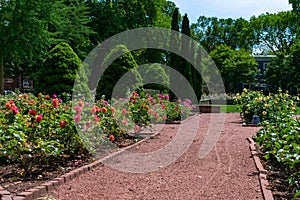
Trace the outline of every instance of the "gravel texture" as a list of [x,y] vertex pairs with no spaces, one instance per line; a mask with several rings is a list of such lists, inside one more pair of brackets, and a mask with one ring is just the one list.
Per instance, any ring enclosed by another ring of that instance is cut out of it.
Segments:
[[262,193],[260,187],[257,170],[249,148],[249,144],[246,138],[251,137],[260,128],[254,127],[242,127],[242,122],[238,113],[227,113],[225,116],[225,122],[220,135],[216,143],[208,155],[203,158],[199,159],[199,151],[205,136],[208,131],[211,119],[217,118],[220,114],[203,114],[192,118],[180,125],[168,124],[154,137],[132,148],[130,152],[152,152],[163,147],[172,141],[175,137],[178,130],[185,125],[184,131],[189,134],[190,129],[193,125],[199,123],[199,127],[196,127],[197,133],[190,146],[176,161],[155,171],[144,173],[137,173],[123,172],[109,167],[105,165],[98,167],[76,178],[52,191],[48,196],[54,197],[59,200],[72,200],[127,199],[211,199],[249,200],[258,199],[263,199]]

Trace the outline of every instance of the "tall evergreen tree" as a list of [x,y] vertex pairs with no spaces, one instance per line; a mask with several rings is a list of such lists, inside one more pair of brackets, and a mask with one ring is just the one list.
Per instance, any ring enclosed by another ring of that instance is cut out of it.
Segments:
[[171,28],[172,30],[179,31],[179,8],[176,7],[172,15]]
[[[181,67],[180,72],[182,72],[182,75],[188,80],[191,85],[192,86],[193,86],[193,82],[191,74],[191,69],[192,67],[190,63],[183,58],[181,60]],[[191,35],[189,21],[187,14],[185,14],[182,21],[182,26],[181,33],[184,34],[190,38]],[[188,39],[184,37],[182,37],[181,40],[182,50],[189,50],[190,52],[191,48],[190,39]],[[189,53],[187,52],[182,52],[185,53]]]
[[[181,58],[177,55],[171,52],[170,53],[170,67],[174,69],[180,73],[181,63]],[[171,26],[171,30],[179,32],[179,21],[180,17],[179,12],[179,8],[175,8],[175,9],[172,16]],[[180,43],[179,39],[181,38],[173,37],[172,37],[170,41],[170,47],[171,49],[179,51],[180,49]],[[170,74],[170,87],[174,89],[178,87],[177,82],[178,84],[178,80]],[[175,94],[171,93],[170,96],[171,100],[175,100],[176,98]]]
[[[202,78],[198,71],[192,66],[197,64],[196,59],[200,59],[197,55],[198,51],[197,50],[198,48],[194,46],[193,45],[190,41],[191,33],[189,20],[187,14],[185,14],[182,21],[182,33],[189,37],[189,38],[186,42],[185,39],[182,39],[182,49],[189,50],[189,52],[185,52],[185,53],[194,55],[193,59],[193,63],[189,63],[189,62],[183,59],[182,62],[182,70],[184,77],[188,80],[194,91],[198,100],[199,101],[200,101],[202,94],[202,82],[203,84]],[[197,103],[199,102],[195,102],[193,103]]]

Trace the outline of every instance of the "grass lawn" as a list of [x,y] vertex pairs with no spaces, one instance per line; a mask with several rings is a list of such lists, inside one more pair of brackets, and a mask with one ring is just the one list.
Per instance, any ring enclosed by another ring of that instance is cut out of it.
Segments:
[[221,106],[221,112],[225,112],[229,113],[238,112],[239,114],[240,111],[238,109],[238,105],[212,105],[215,106]]
[[[240,110],[239,112],[238,107],[240,105],[215,105],[217,106],[221,106],[221,112],[225,112],[229,113],[238,112],[239,114]],[[300,114],[300,106],[298,106],[297,109],[296,114]]]

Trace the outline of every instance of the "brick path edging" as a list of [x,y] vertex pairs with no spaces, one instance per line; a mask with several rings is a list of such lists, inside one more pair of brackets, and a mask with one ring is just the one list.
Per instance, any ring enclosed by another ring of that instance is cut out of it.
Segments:
[[256,144],[252,138],[247,138],[250,144],[249,149],[250,147],[251,154],[254,160],[256,167],[259,172],[259,180],[261,189],[263,194],[264,200],[274,200],[272,193],[270,189],[268,180],[267,179],[267,170],[265,170],[258,156],[258,152],[256,150],[255,144],[256,146]]
[[[0,200],[34,200],[40,198],[44,196],[48,193],[55,188],[65,184],[85,173],[92,170],[97,167],[105,165],[102,162],[107,159],[119,154],[129,149],[134,147],[147,140],[151,139],[157,135],[159,134],[159,132],[155,132],[149,137],[142,139],[139,141],[127,147],[122,148],[122,149],[107,156],[99,160],[94,161],[94,162],[89,164],[73,170],[54,179],[41,184],[41,185],[34,187],[23,192],[17,194],[16,196],[12,197],[11,193],[0,186]],[[179,123],[169,123],[174,125],[178,124],[178,125],[182,124],[191,119],[199,115],[200,114],[195,114],[182,121]]]

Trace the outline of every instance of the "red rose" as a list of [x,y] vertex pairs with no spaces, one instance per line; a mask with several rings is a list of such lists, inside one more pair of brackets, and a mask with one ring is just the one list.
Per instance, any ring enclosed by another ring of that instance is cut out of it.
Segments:
[[59,103],[59,101],[56,97],[55,99],[52,99],[52,103],[55,108],[57,108]]
[[29,115],[36,116],[37,114],[36,110],[29,110],[28,114],[29,112]]
[[36,117],[36,122],[40,122],[42,119],[42,115],[41,114]]
[[11,110],[15,113],[13,114],[18,114],[19,112],[17,106],[13,105],[12,104]]
[[5,106],[7,107],[5,108],[11,108],[11,106],[10,102],[7,102]]
[[64,128],[67,124],[68,123],[64,120],[61,120],[60,123],[59,123],[61,128]]
[[111,142],[115,140],[115,139],[114,135],[110,135],[109,138],[109,139]]

